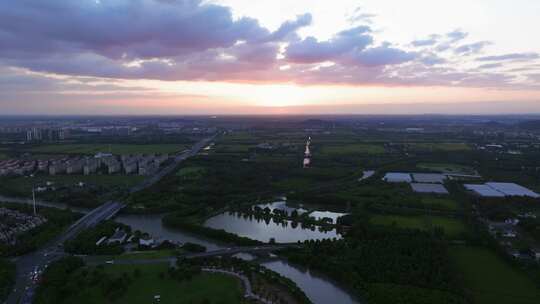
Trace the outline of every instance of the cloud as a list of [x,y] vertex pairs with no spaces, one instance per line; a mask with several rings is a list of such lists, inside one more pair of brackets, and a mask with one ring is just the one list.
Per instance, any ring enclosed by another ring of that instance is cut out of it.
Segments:
[[456,42],[465,39],[468,35],[469,34],[460,30],[455,30],[451,32],[446,34],[447,38],[452,42]]
[[440,35],[439,35],[433,34],[435,35],[431,35],[429,38],[425,39],[415,40],[410,44],[416,47],[430,46],[434,45],[439,41]]
[[[518,53],[476,58],[467,56],[481,53],[489,42],[463,43],[469,34],[458,29],[444,34],[435,34],[404,45],[381,43],[371,26],[354,26],[336,33],[329,39],[321,40],[313,36],[302,38],[297,34],[298,30],[312,24],[312,15],[307,13],[282,23],[274,32],[258,24],[258,20],[250,17],[233,18],[230,8],[200,0],[118,0],[114,1],[72,0],[41,1],[19,0],[0,2],[0,65],[25,69],[39,73],[65,75],[78,79],[82,76],[114,79],[148,79],[168,81],[290,82],[306,84],[333,83],[357,85],[371,84],[382,85],[454,85],[503,86],[516,79],[491,71],[498,61],[535,60],[539,55],[535,53]],[[11,91],[17,81],[23,87],[44,87],[50,84],[50,90],[64,90],[65,82],[53,84],[48,80],[41,83],[28,74],[23,74],[9,80]],[[352,13],[355,21],[366,21],[373,16],[357,9]],[[471,69],[478,61],[490,64]],[[8,79],[0,77],[0,81],[7,83]],[[285,71],[279,68],[285,65],[289,66]]]
[[475,59],[478,61],[511,61],[509,60],[516,61],[523,61],[534,60],[540,58],[540,55],[537,53],[512,53],[508,54],[499,55],[491,56],[486,56]]
[[373,24],[373,19],[374,18],[378,15],[375,14],[363,12],[365,10],[361,7],[359,7],[354,10],[352,14],[347,17],[347,21],[352,24],[359,23]]
[[489,64],[485,64],[478,66],[478,69],[489,69],[498,68],[504,66],[500,63],[493,63]]
[[417,54],[413,52],[409,52],[396,48],[394,48],[386,44],[376,47],[367,49],[354,55],[354,61],[363,66],[373,67],[376,66],[392,65],[404,63],[412,60],[416,58]]
[[373,42],[373,38],[369,34],[371,31],[369,27],[363,26],[359,26],[337,33],[331,40],[325,41],[319,41],[314,37],[310,36],[300,41],[292,42],[286,49],[285,55],[288,61],[296,63],[316,63],[336,60],[343,55],[354,50],[358,51],[362,50]]
[[462,55],[469,55],[478,53],[483,50],[485,46],[490,45],[491,43],[487,41],[482,41],[478,42],[467,44],[462,45],[454,49],[454,53]]
[[284,23],[274,32],[273,32],[269,38],[269,40],[282,40],[291,34],[295,34],[297,30],[303,27],[310,25],[312,21],[312,16],[308,13],[306,14],[297,16],[297,20],[287,21]]

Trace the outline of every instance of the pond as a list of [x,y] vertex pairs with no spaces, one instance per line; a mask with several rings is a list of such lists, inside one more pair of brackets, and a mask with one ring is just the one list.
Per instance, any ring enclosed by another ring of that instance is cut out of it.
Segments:
[[305,228],[299,223],[294,223],[291,221],[276,222],[272,220],[257,219],[252,216],[243,216],[236,213],[227,212],[213,217],[207,220],[204,224],[207,228],[222,229],[228,232],[264,242],[268,242],[273,239],[278,243],[294,243],[299,241],[323,239],[341,238],[341,234],[334,228],[325,228],[319,227]]
[[115,218],[115,221],[131,226],[132,230],[138,230],[150,234],[152,237],[186,243],[186,242],[195,243],[205,246],[209,252],[210,251],[225,248],[225,244],[220,244],[217,242],[205,239],[199,236],[184,232],[180,230],[166,227],[162,223],[162,219],[165,215],[129,215],[121,214]]

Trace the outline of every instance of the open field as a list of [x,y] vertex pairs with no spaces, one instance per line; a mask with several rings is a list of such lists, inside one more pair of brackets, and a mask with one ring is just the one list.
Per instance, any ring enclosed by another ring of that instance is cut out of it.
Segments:
[[415,151],[442,151],[446,152],[459,151],[464,151],[471,150],[471,147],[465,143],[439,143],[433,142],[435,143],[413,143],[407,145],[410,150]]
[[254,148],[255,146],[254,145],[242,144],[216,144],[215,149],[216,152],[223,153],[244,153],[248,152],[250,148]]
[[466,231],[465,225],[460,221],[456,219],[434,216],[412,216],[390,215],[373,215],[370,220],[371,224],[390,226],[394,225],[400,228],[427,230],[437,227],[442,228],[448,236],[455,237]]
[[322,154],[335,155],[360,154],[381,154],[385,152],[384,147],[380,145],[366,144],[345,144],[347,145],[335,146],[326,146],[322,147],[321,152]]
[[55,153],[78,154],[94,154],[100,152],[106,152],[114,154],[148,154],[175,153],[183,150],[187,148],[187,145],[175,144],[150,144],[146,145],[130,144],[61,144],[57,145],[46,145],[34,147],[29,151],[40,153]]
[[190,166],[188,167],[184,167],[179,170],[176,174],[178,176],[187,179],[195,179],[199,178],[203,175],[205,174],[206,170],[204,167],[194,166]]
[[[105,267],[105,271],[110,274],[120,277],[125,273],[131,276],[132,280],[128,286],[126,291],[121,297],[116,300],[111,301],[103,297],[101,290],[98,286],[89,286],[86,288],[81,288],[79,293],[72,295],[66,299],[65,303],[79,303],[83,304],[98,303],[114,303],[139,304],[156,303],[154,299],[154,295],[160,295],[161,299],[160,303],[175,303],[179,304],[198,303],[241,303],[241,286],[239,281],[233,277],[217,274],[201,274],[197,275],[190,280],[180,282],[166,277],[160,279],[160,273],[166,273],[168,268],[168,264],[158,264],[156,265],[109,265]],[[140,277],[133,277],[134,269],[139,269],[140,273]]]
[[416,166],[420,169],[424,169],[443,173],[466,174],[473,174],[476,172],[473,168],[466,166],[456,164],[446,163],[418,163]]
[[472,292],[473,298],[475,304],[490,304],[494,303],[517,304],[529,304],[538,303],[540,298],[540,291],[533,282],[528,279],[525,274],[519,272],[507,264],[488,249],[459,246],[450,248],[450,254],[458,268],[463,275],[464,285]]
[[444,198],[428,197],[423,197],[421,201],[427,208],[438,209],[443,209],[453,211],[457,210],[458,208],[457,202],[453,200]]

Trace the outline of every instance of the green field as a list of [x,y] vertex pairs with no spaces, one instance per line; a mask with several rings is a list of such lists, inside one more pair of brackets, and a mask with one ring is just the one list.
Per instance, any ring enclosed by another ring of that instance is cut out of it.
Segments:
[[401,228],[427,230],[437,227],[442,228],[447,235],[451,237],[455,237],[466,231],[464,224],[460,221],[456,219],[434,216],[412,216],[390,215],[375,215],[371,217],[370,222],[375,225],[394,226]]
[[201,177],[205,174],[206,170],[204,167],[195,166],[191,166],[189,167],[185,167],[180,169],[176,174],[178,176],[187,179],[197,179]]
[[46,145],[34,147],[29,151],[36,153],[55,153],[78,154],[94,154],[100,152],[116,154],[150,154],[173,153],[181,151],[187,148],[187,145],[175,144],[150,144],[146,145],[132,144],[59,144],[57,145]]
[[413,151],[443,151],[447,152],[458,151],[464,151],[471,150],[471,147],[465,143],[439,143],[433,142],[435,143],[416,143],[408,144],[408,148]]
[[460,246],[450,248],[450,254],[460,272],[463,273],[464,285],[471,290],[475,304],[490,304],[494,303],[511,304],[531,304],[540,302],[540,291],[530,279],[524,274],[513,268],[487,249]]
[[345,144],[347,145],[335,146],[324,146],[321,150],[321,154],[336,155],[362,154],[381,154],[385,152],[384,147],[380,145],[366,144]]
[[1,153],[0,154],[0,160],[6,159],[9,158],[7,154]]
[[428,197],[423,197],[421,201],[423,205],[427,208],[436,209],[443,209],[451,211],[453,211],[457,210],[457,205],[456,201],[449,199],[442,198]]
[[223,153],[244,153],[248,152],[250,148],[254,148],[254,145],[242,144],[216,144],[215,147],[216,152]]
[[443,173],[466,174],[474,174],[475,170],[469,166],[465,166],[456,164],[446,163],[418,163],[416,166],[421,169],[423,169],[440,172]]
[[173,303],[177,304],[200,303],[241,303],[242,295],[240,282],[236,279],[232,277],[218,274],[207,274],[203,273],[196,276],[190,280],[180,282],[166,277],[160,279],[160,273],[166,273],[168,268],[168,264],[158,264],[154,265],[109,265],[105,267],[105,271],[116,276],[122,276],[124,272],[131,276],[136,268],[140,269],[141,275],[137,277],[130,276],[132,280],[125,293],[119,299],[112,301],[104,298],[98,286],[89,286],[85,288],[81,288],[79,293],[70,296],[66,298],[65,303],[72,303],[89,304],[93,303],[138,304],[156,303],[154,299],[154,295],[160,295],[161,299],[160,303]]

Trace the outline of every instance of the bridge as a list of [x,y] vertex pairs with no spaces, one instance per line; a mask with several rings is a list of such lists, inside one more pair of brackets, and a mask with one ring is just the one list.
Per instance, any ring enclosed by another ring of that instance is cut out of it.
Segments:
[[290,248],[298,248],[301,246],[297,244],[278,244],[274,245],[250,246],[233,247],[215,250],[206,252],[186,254],[182,256],[189,259],[194,258],[200,258],[218,256],[223,256],[234,255],[240,253],[250,253],[254,254],[261,253],[266,253],[285,249]]
[[[6,303],[11,304],[31,304],[38,283],[32,279],[32,273],[38,272],[44,269],[52,262],[66,255],[63,249],[63,243],[67,240],[73,238],[81,232],[115,216],[126,205],[121,202],[110,201],[90,211],[67,229],[63,233],[47,244],[41,249],[37,251],[14,259],[16,266],[16,280],[14,288],[8,298]],[[215,134],[196,143],[190,150],[180,154],[175,157],[172,163],[130,190],[130,194],[144,189],[154,184],[162,178],[173,171],[182,161],[197,154],[200,150],[211,142],[218,135]]]
[[102,257],[98,256],[84,256],[82,257],[86,264],[91,266],[110,264],[110,263],[122,265],[133,265],[156,264],[161,264],[166,263],[173,267],[176,265],[178,258],[185,258],[189,259],[222,256],[231,256],[240,253],[249,253],[253,254],[262,253],[267,253],[288,248],[300,248],[301,246],[297,244],[277,244],[275,245],[251,246],[243,246],[220,249],[201,253],[190,253],[177,256],[168,256],[156,258],[143,258],[139,259],[135,258],[126,259],[106,260]]

